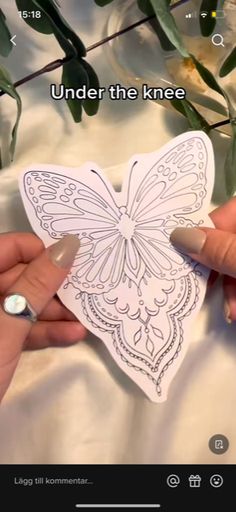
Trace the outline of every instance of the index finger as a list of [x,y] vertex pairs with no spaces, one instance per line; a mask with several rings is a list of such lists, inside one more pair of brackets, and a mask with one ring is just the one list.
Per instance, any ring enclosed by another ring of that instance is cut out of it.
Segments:
[[0,234],[0,245],[1,249],[0,256],[0,272],[3,272],[13,267],[18,263],[28,263],[37,256],[44,250],[44,246],[41,240],[35,235],[31,233],[23,233],[12,232]]
[[210,216],[216,228],[225,231],[233,233],[236,233],[236,197],[231,198],[231,199],[221,206],[220,206],[214,210],[210,213]]
[[[224,204],[218,207],[209,214],[216,228],[221,230],[226,231],[233,233],[236,233],[236,198],[232,198]],[[212,286],[215,282],[218,276],[218,274],[216,271],[212,270],[209,277],[208,282],[208,286]],[[235,278],[229,278],[232,280],[235,282]]]

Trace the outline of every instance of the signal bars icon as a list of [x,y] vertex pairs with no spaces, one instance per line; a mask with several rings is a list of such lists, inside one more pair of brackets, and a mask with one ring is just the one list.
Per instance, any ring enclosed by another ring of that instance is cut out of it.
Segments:
[[189,19],[192,18],[196,18],[197,16],[197,12],[190,12],[192,13],[187,13],[185,16],[185,18]]

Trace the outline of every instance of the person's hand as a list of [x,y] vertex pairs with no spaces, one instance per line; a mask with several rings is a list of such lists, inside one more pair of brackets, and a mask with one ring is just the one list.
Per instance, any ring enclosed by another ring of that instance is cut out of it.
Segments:
[[189,254],[192,258],[218,272],[223,275],[223,285],[225,300],[224,308],[226,321],[230,323],[236,319],[236,198],[232,198],[228,202],[211,212],[210,216],[217,229],[205,228],[176,228],[171,234],[171,242],[177,247]]
[[54,296],[66,277],[72,265],[79,247],[79,238],[69,234],[45,250],[42,242],[35,235],[26,233],[7,233],[0,235],[0,299],[1,305],[5,296],[14,293],[18,293],[24,296],[37,314],[38,320],[34,323],[26,319],[9,315],[0,306],[0,401],[9,385],[23,349],[39,349],[51,346],[66,346],[77,342],[86,336],[86,330],[71,312],[66,309]]

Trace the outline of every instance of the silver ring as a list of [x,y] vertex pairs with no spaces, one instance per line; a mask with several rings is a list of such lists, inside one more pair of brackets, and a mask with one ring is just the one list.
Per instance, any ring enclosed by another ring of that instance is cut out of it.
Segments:
[[7,314],[15,317],[20,318],[26,319],[32,322],[36,322],[37,320],[37,314],[24,296],[20,294],[16,293],[17,294],[10,294],[5,297],[2,305],[3,309]]

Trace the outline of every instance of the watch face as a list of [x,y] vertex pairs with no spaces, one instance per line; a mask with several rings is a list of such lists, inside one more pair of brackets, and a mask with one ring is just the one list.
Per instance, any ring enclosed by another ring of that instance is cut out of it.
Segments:
[[7,313],[12,314],[19,314],[23,312],[26,306],[26,300],[23,296],[16,294],[6,298],[4,302],[4,308]]

